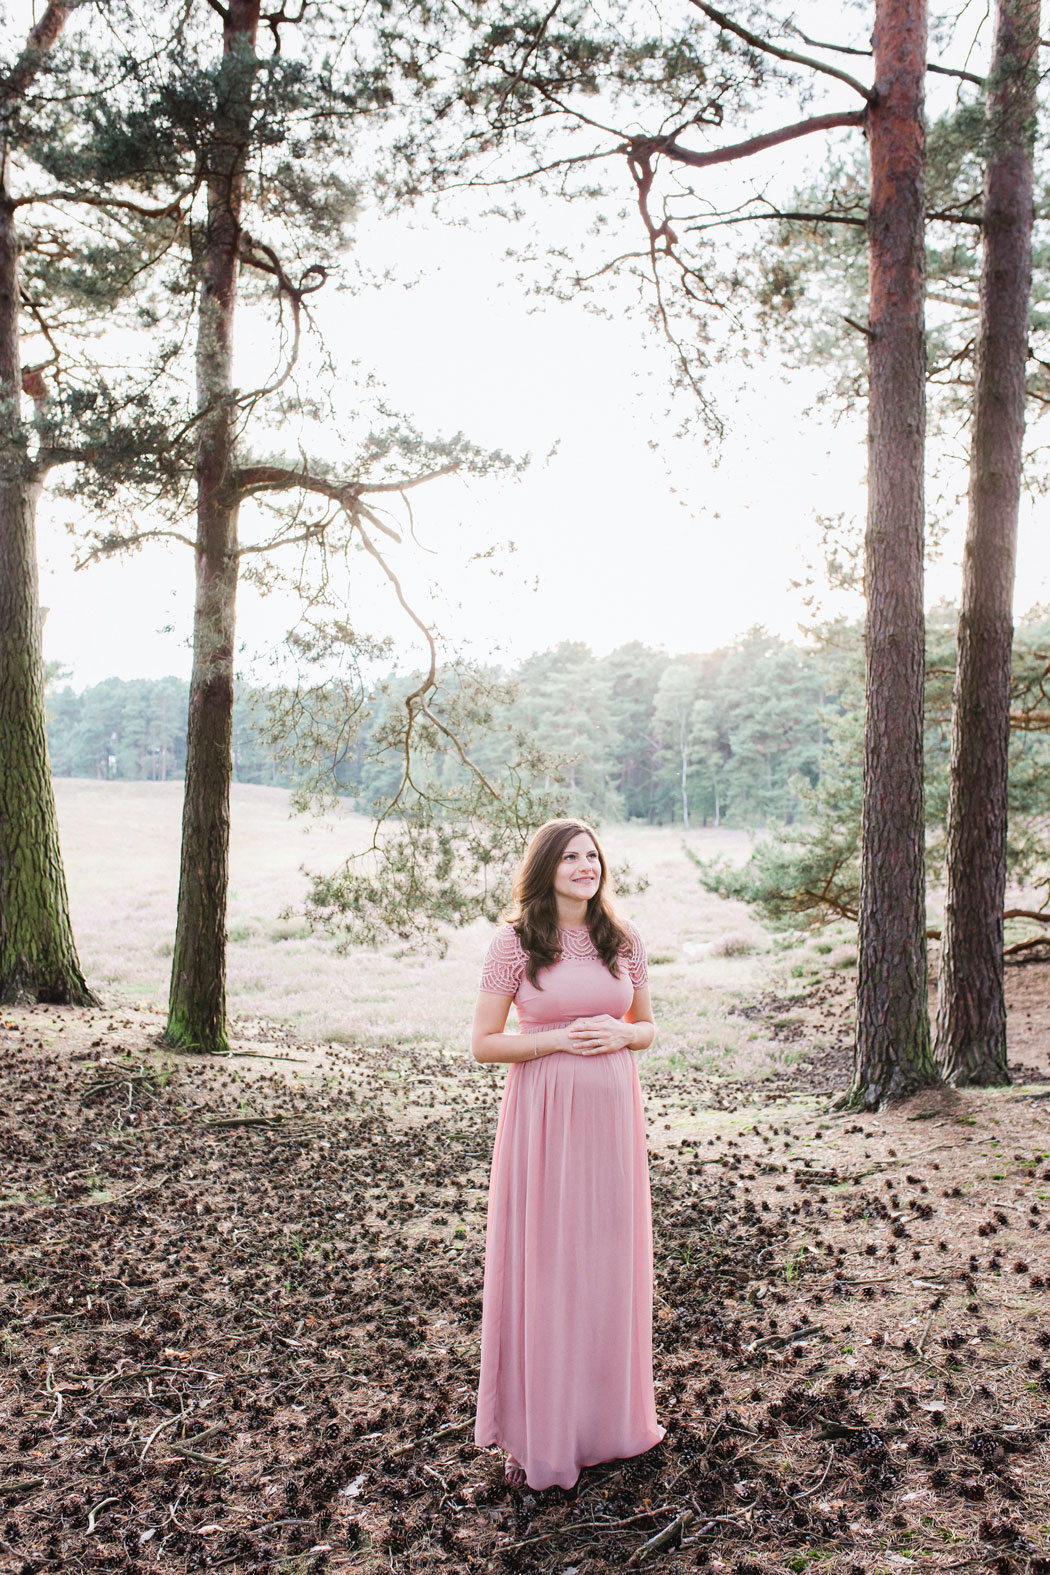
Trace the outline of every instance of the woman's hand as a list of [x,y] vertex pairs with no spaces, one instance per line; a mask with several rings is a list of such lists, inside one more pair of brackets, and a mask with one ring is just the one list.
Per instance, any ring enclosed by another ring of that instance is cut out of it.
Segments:
[[606,1053],[630,1046],[632,1039],[632,1026],[621,1019],[605,1014],[578,1019],[566,1030],[571,1053],[585,1056]]

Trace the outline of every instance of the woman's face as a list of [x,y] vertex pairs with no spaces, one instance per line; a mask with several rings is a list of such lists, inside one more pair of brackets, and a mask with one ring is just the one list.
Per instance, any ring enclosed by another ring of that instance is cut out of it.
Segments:
[[587,901],[597,893],[601,877],[601,863],[595,843],[588,833],[582,832],[576,835],[566,844],[555,871],[553,884],[555,895]]

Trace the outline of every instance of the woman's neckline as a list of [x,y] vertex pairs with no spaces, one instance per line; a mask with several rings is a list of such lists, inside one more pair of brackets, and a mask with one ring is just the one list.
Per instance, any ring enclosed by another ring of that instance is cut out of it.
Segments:
[[589,933],[589,926],[585,924],[576,926],[558,925],[559,930],[571,933],[580,933],[584,932]]

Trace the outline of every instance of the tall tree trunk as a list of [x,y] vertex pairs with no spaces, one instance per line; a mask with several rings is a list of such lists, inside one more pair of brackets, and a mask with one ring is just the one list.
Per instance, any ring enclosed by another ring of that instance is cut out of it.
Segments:
[[856,1039],[850,1102],[873,1109],[937,1078],[930,1044],[925,917],[923,769],[924,630],[923,577],[925,392],[924,301],[924,92],[927,14],[924,0],[877,0],[873,45],[877,99],[870,108],[868,130],[871,160],[868,456],[869,498],[866,543],[866,700]]
[[1024,418],[1033,210],[1033,146],[1036,106],[1040,0],[999,0],[988,100],[980,294],[968,517],[953,703],[947,830],[947,883],[938,998],[936,1058],[947,1081],[961,1085],[1008,1084],[1003,945],[1003,917],[1006,877],[1007,788],[1013,593]]
[[687,775],[688,771],[688,754],[685,716],[683,715],[680,725],[681,786],[683,821],[684,828],[687,832],[690,828]]
[[169,1043],[213,1052],[226,1049],[226,934],[232,757],[235,607],[238,574],[237,411],[233,401],[233,344],[245,158],[250,124],[260,0],[230,0],[223,17],[223,69],[218,85],[215,127],[208,164],[207,224],[198,259],[200,294],[196,364],[198,408],[202,413],[196,471],[197,501],[196,572],[193,666],[190,686],[180,882],[166,1037]]
[[[36,544],[36,509],[43,482],[29,455],[21,415],[22,390],[18,240],[5,158],[0,166],[0,1003],[31,1001],[67,1004],[96,1004],[81,974],[72,932],[47,745]],[[51,37],[42,39],[44,49],[55,41],[65,11]]]

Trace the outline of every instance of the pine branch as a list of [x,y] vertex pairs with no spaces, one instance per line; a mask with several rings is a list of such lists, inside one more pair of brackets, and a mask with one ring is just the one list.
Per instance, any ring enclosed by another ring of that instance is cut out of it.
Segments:
[[[339,483],[303,468],[262,464],[242,467],[236,478],[235,489],[241,499],[257,493],[299,490],[326,498],[352,513],[359,508],[364,497],[378,494],[403,493],[428,482],[456,472],[458,464],[452,463],[418,475],[387,482],[356,481]],[[401,542],[400,534],[374,516],[371,522],[392,540]]]
[[241,232],[238,255],[241,262],[276,279],[281,291],[298,304],[305,295],[313,293],[323,287],[328,277],[328,271],[322,264],[312,264],[304,271],[297,285],[293,284],[274,249],[246,232]]
[[[789,22],[785,25],[809,47],[864,58],[871,58],[873,51],[819,40],[811,38],[793,23]],[[986,84],[985,78],[964,69],[948,67],[932,62],[927,62],[926,70],[931,73],[952,76],[983,88]]]
[[51,352],[48,359],[31,367],[22,366],[22,390],[33,401],[38,413],[42,413],[50,395],[42,374],[46,369],[60,366],[61,356],[58,344],[40,306],[21,292],[21,304],[27,308]]
[[854,89],[869,103],[873,103],[876,96],[875,88],[866,86],[848,73],[819,60],[778,46],[745,28],[703,0],[690,0],[694,5],[719,27],[734,34],[753,47],[767,54],[790,63],[801,65],[841,81]]
[[45,57],[55,45],[71,13],[86,0],[65,0],[61,3],[51,0],[40,19],[29,33],[26,45],[9,74],[0,84],[0,104],[9,103],[22,98],[42,66]]
[[[501,795],[471,758],[466,754],[458,737],[430,710],[425,698],[436,686],[437,653],[433,633],[406,600],[398,577],[358,521],[357,526],[359,537],[366,549],[375,559],[392,585],[400,605],[422,633],[428,644],[430,659],[429,671],[421,683],[404,700],[408,717],[404,742],[405,773],[397,791],[384,813],[389,816],[410,782],[411,740],[414,703],[418,702],[420,711],[452,744],[461,761],[495,802],[501,801]],[[359,510],[373,525],[385,528],[371,511],[363,507]]]
[[33,204],[71,203],[77,206],[128,212],[145,219],[151,220],[181,217],[184,202],[192,198],[192,191],[181,193],[169,203],[155,208],[136,203],[132,200],[98,195],[73,189],[29,193],[12,200],[12,207],[17,209]]
[[[148,541],[159,539],[173,539],[196,551],[196,542],[178,531],[158,528],[123,536],[112,536],[106,538],[95,546],[82,558],[74,564],[74,569],[78,571],[115,552],[123,552],[134,548]],[[67,460],[79,456],[68,455]]]
[[539,27],[524,54],[518,68],[509,84],[504,88],[500,101],[501,111],[511,95],[521,83],[528,63],[540,46],[549,24],[558,10],[560,0],[553,0],[553,4],[542,19]]
[[812,212],[771,209],[766,212],[727,215],[687,226],[686,233],[702,232],[711,228],[762,220],[775,220],[835,224],[866,228],[867,217],[836,214],[829,212]]
[[634,139],[630,148],[651,153],[660,153],[677,162],[695,168],[702,168],[751,156],[767,149],[810,134],[842,126],[865,126],[866,111],[844,111],[829,113],[792,124],[727,147],[704,151],[683,148],[672,139]]
[[514,174],[488,179],[472,178],[447,184],[444,190],[482,190],[519,185],[558,170],[566,170],[577,165],[592,163],[618,156],[623,152],[622,147],[609,147],[596,152],[562,157]]
[[873,51],[853,46],[848,46],[817,40],[809,36],[794,23],[789,20],[785,24],[788,31],[796,35],[805,44],[810,47],[848,55],[870,59]]
[[[240,500],[262,492],[282,492],[298,490],[324,497],[350,512],[359,504],[363,486],[358,482],[336,483],[305,469],[271,464],[260,464],[242,467],[235,478],[234,488]],[[381,529],[395,541],[401,541],[398,533],[382,524]]]
[[[749,222],[777,220],[805,223],[834,224],[866,228],[868,215],[849,215],[830,212],[780,210],[771,206],[766,212],[724,214],[685,227],[684,233],[698,233],[714,228]],[[950,223],[959,223],[981,228],[984,223],[981,218],[946,210],[927,211],[926,219]]]

